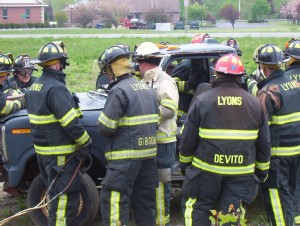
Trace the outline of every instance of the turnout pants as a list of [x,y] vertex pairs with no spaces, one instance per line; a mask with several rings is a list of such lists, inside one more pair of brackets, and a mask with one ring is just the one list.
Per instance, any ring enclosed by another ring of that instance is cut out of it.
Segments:
[[159,181],[158,186],[156,189],[156,206],[157,212],[156,221],[156,225],[162,226],[166,226],[170,225],[170,211],[171,189],[171,177],[172,167],[175,163],[176,147],[176,141],[171,143],[163,144],[157,144],[157,164]]
[[269,174],[266,182],[261,185],[264,205],[266,211],[270,222],[274,225],[281,225],[292,226],[294,223],[295,212],[294,205],[294,199],[298,177],[300,164],[300,156],[282,157],[274,157],[274,155],[271,159],[270,164]]
[[223,211],[224,214],[228,213],[228,209],[230,205],[233,205],[236,210],[239,207],[241,202],[245,205],[249,205],[253,201],[257,194],[258,188],[258,179],[255,175],[241,176],[224,176],[205,172],[193,166],[189,166],[186,170],[182,191],[182,208],[185,226],[207,226],[213,223],[208,219],[211,215],[210,209],[211,210]]
[[[65,165],[62,172],[60,171],[70,155],[41,155],[37,154],[38,163],[40,172],[47,187],[49,187],[59,171],[60,173],[53,185],[53,186],[49,192],[49,200],[59,193],[64,190],[69,183],[79,163],[78,159],[74,157]],[[48,226],[60,226],[64,225],[69,226],[73,226],[77,225],[75,219],[77,215],[78,208],[80,199],[80,185],[81,185],[78,172],[73,181],[65,192],[49,204],[49,217]]]
[[295,209],[295,223],[296,225],[300,225],[300,170],[298,173],[298,178],[297,185],[295,193],[294,205]]
[[106,175],[102,182],[103,187],[100,192],[100,205],[102,217],[102,224],[105,226],[120,226],[129,225],[129,221],[131,213],[130,204],[131,206],[134,219],[137,226],[154,226],[156,213],[155,204],[155,189],[157,181],[157,167],[155,158],[150,159],[134,160],[115,160],[109,161],[107,168]]

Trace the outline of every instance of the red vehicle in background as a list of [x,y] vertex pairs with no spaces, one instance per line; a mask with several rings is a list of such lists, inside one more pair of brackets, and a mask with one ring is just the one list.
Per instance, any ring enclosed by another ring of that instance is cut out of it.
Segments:
[[140,19],[135,18],[131,19],[127,18],[123,18],[120,20],[120,24],[126,28],[133,29],[149,29],[148,25],[147,24],[147,23]]

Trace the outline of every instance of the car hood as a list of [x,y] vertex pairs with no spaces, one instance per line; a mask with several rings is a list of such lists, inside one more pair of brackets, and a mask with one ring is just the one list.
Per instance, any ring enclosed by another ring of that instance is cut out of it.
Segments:
[[[101,93],[94,91],[88,91],[90,92],[86,92],[76,93],[77,97],[78,95],[80,108],[83,111],[102,110],[106,101],[107,97],[107,94],[105,93]],[[0,123],[3,123],[8,120],[12,118],[17,117],[27,116],[28,114],[26,109],[24,109],[17,112],[10,114],[6,116],[0,117]]]

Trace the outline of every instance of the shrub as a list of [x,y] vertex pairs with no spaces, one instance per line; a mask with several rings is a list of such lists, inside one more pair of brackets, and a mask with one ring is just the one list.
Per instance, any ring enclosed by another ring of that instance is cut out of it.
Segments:
[[4,24],[0,24],[0,29],[3,29],[4,28]]
[[112,23],[110,22],[106,22],[105,25],[106,28],[111,28],[112,27]]
[[34,27],[36,28],[40,28],[41,27],[41,23],[34,23]]
[[34,24],[32,23],[28,23],[27,26],[29,28],[33,28],[34,26]]

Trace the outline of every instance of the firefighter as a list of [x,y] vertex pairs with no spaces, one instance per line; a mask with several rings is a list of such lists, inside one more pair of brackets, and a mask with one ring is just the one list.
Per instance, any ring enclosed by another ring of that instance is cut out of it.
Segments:
[[[247,85],[246,90],[254,96],[257,96],[259,91],[257,87],[258,82],[262,81],[262,80],[266,79],[265,75],[264,75],[262,70],[259,64],[258,67],[249,75],[245,75],[245,79],[246,85]],[[255,50],[252,58],[255,63],[257,56],[257,54],[258,50],[264,45],[259,45]]]
[[143,78],[142,81],[152,88],[155,92],[160,111],[159,118],[159,127],[157,133],[157,160],[159,183],[156,189],[156,202],[157,214],[156,225],[169,225],[170,219],[170,202],[171,196],[170,187],[172,166],[174,165],[176,152],[176,132],[177,128],[176,121],[177,117],[178,101],[179,97],[177,87],[175,82],[167,73],[163,72],[161,67],[159,65],[161,58],[159,48],[151,42],[143,42],[136,50],[136,59],[138,60],[139,68]]
[[104,226],[118,225],[129,225],[130,203],[133,211],[133,215],[136,225],[141,226],[151,226],[155,225],[155,190],[157,179],[156,155],[157,151],[156,138],[156,134],[158,118],[158,106],[154,92],[146,85],[133,78],[134,72],[129,60],[130,53],[117,46],[112,46],[104,51],[99,59],[99,64],[102,72],[106,73],[113,77],[114,81],[110,83],[108,97],[103,110],[100,115],[97,123],[100,133],[104,136],[108,138],[107,149],[105,155],[108,162],[106,174],[102,182],[102,188],[100,194],[100,203],[102,218],[102,222]]
[[236,51],[238,56],[242,56],[243,52],[242,51],[239,47],[239,45],[236,39],[232,38],[229,38],[229,39],[222,42],[223,45],[226,45],[231,47],[235,49]]
[[[210,73],[208,72],[204,72],[201,68],[202,64],[198,60],[184,59],[179,63],[175,66],[170,75],[175,81],[177,85],[179,93],[178,117],[178,119],[187,113],[192,99],[194,95],[197,88],[201,81],[200,74],[203,73]],[[198,44],[204,42],[205,39],[210,38],[209,34],[205,33],[206,34],[198,34],[193,37],[191,41],[192,44]]]
[[182,131],[182,140],[179,148],[180,152],[180,168],[183,175],[185,175],[182,190],[182,208],[185,225],[202,226],[210,225],[210,210],[216,210],[219,206],[219,210],[226,214],[230,205],[237,209],[242,201],[243,205],[249,205],[256,196],[259,182],[263,182],[267,177],[269,166],[270,153],[269,132],[266,118],[259,100],[241,88],[241,78],[244,74],[244,66],[237,56],[229,54],[221,57],[217,62],[214,69],[216,77],[211,80],[212,89],[200,95],[190,109]]
[[277,46],[270,44],[265,44],[259,48],[257,52],[256,61],[260,66],[266,79],[259,82],[257,86],[260,91],[258,96],[268,117],[268,123],[270,128],[271,140],[271,155],[270,172],[267,180],[262,186],[263,202],[269,219],[272,225],[283,225],[292,226],[294,223],[294,193],[296,188],[297,178],[300,166],[300,152],[299,148],[300,142],[300,120],[298,116],[300,111],[300,107],[299,103],[300,95],[299,83],[288,78],[281,69],[284,59],[282,50]]
[[[67,190],[61,195],[49,204],[49,226],[76,225],[76,218],[80,201],[80,186],[79,175],[75,173],[80,160],[87,158],[91,151],[92,146],[92,142],[89,136],[81,124],[79,119],[82,115],[78,107],[78,98],[72,95],[66,87],[65,74],[63,70],[69,65],[65,46],[62,42],[51,42],[44,45],[39,51],[37,64],[44,68],[41,77],[37,79],[25,94],[29,118],[32,129],[34,146],[37,157],[40,172],[47,187],[56,178],[55,182],[49,192],[49,198],[50,200],[65,189],[70,184]],[[58,177],[55,176],[59,173]]]
[[209,34],[207,33],[203,34],[197,34],[192,38],[191,42],[192,44],[201,43],[205,41],[205,39],[210,38],[211,38]]
[[36,79],[36,77],[32,75],[33,71],[37,71],[37,69],[34,65],[30,58],[27,54],[23,54],[25,55],[20,55],[14,60],[13,67],[14,70],[13,75],[15,75],[11,78],[9,78],[7,82],[8,84],[6,89],[12,88],[11,89],[20,91],[20,93],[25,93],[29,87],[33,84]]
[[9,114],[17,111],[21,109],[25,108],[25,101],[24,97],[20,97],[12,100],[7,99],[7,95],[3,93],[3,84],[7,79],[8,75],[12,72],[13,72],[12,65],[12,61],[7,55],[1,54],[0,55],[0,87],[1,85],[0,94],[0,116],[8,115]]
[[[285,75],[289,78],[293,80],[296,80],[299,84],[300,82],[300,39],[294,38],[292,38],[286,45],[286,47],[284,53],[288,60],[285,65],[286,66]],[[297,187],[295,193],[294,205],[295,207],[295,224],[300,225],[300,173],[299,171],[298,178]]]

